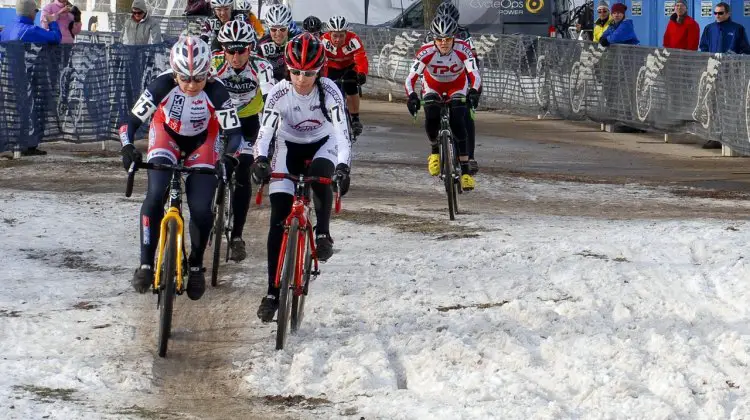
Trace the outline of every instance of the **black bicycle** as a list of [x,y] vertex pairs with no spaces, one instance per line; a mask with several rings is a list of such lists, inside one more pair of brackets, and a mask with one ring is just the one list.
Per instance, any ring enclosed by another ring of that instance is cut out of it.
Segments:
[[[458,158],[457,147],[450,126],[450,117],[451,101],[458,100],[465,103],[467,98],[453,99],[450,98],[444,93],[440,102],[441,107],[440,130],[438,135],[440,162],[440,173],[439,177],[443,181],[448,199],[449,220],[455,220],[455,216],[459,213],[459,195],[463,193],[461,185],[461,168]],[[422,101],[423,105],[434,101]]]
[[[220,162],[217,168],[218,180],[218,185],[216,190],[213,209],[214,219],[209,246],[213,245],[213,259],[211,277],[211,286],[216,287],[218,283],[218,277],[221,255],[221,247],[223,238],[226,238],[226,244],[230,243],[233,226],[233,208],[232,201],[235,189],[235,179],[234,174],[229,175],[225,165]],[[227,244],[226,249],[225,262],[228,262],[231,256],[231,247]]]
[[213,168],[193,167],[186,167],[180,162],[176,164],[167,164],[135,162],[129,168],[125,195],[129,198],[132,194],[135,172],[140,169],[171,171],[171,177],[168,195],[168,207],[161,222],[157,253],[157,261],[153,284],[153,292],[158,295],[157,306],[160,312],[158,343],[158,353],[161,358],[166,356],[168,341],[170,335],[174,301],[175,295],[181,295],[186,289],[187,281],[184,281],[187,263],[184,239],[184,220],[181,213],[182,203],[182,173],[216,175],[217,171]]

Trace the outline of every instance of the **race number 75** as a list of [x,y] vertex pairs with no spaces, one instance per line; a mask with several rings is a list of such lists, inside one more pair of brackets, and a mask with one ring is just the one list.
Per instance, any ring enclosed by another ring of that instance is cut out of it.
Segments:
[[220,125],[224,130],[228,130],[240,127],[240,120],[238,116],[237,112],[235,108],[229,108],[231,109],[217,110],[216,115],[219,121]]

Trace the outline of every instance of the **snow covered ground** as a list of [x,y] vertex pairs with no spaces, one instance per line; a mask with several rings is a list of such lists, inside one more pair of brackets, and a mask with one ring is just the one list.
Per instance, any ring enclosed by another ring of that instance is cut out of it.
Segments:
[[[293,417],[393,419],[582,418],[705,419],[750,417],[749,374],[750,353],[749,268],[744,256],[750,227],[745,221],[582,218],[538,215],[526,212],[473,211],[448,224],[437,185],[425,185],[418,193],[435,191],[432,209],[408,204],[409,199],[349,200],[332,226],[337,252],[312,286],[305,323],[283,352],[273,350],[274,325],[261,323],[250,314],[246,328],[257,338],[232,349],[227,368],[249,396],[294,396],[313,405]],[[147,418],[160,392],[153,337],[142,332],[156,317],[152,299],[137,297],[126,284],[137,256],[137,199],[127,200],[116,194],[0,191],[0,250],[4,291],[0,299],[0,418]],[[748,204],[673,197],[665,191],[626,186],[568,184],[484,176],[484,186],[499,196],[505,191],[531,201],[555,195],[579,202],[594,198],[610,204],[625,200],[660,200],[717,209]],[[263,286],[256,282],[234,284],[259,290],[246,304],[252,314]],[[216,303],[217,292],[210,289],[201,302]]]

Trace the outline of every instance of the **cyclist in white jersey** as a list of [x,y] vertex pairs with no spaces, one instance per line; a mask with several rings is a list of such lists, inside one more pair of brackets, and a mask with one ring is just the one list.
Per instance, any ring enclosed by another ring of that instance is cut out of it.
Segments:
[[[131,111],[127,124],[120,127],[121,151],[126,171],[133,162],[140,162],[143,157],[133,144],[138,128],[153,115],[149,130],[149,144],[146,160],[151,163],[175,164],[182,161],[185,166],[213,168],[219,159],[231,168],[237,165],[237,160],[234,155],[242,141],[239,117],[229,94],[222,83],[211,79],[209,46],[198,37],[189,36],[181,39],[172,47],[170,58],[171,69],[158,76],[141,95]],[[212,203],[218,179],[214,175],[192,174],[187,177],[185,188],[190,215],[191,251],[188,259],[189,271],[187,294],[191,300],[198,300],[205,291],[203,256],[209,237],[213,221]],[[163,202],[172,175],[167,171],[149,170],[147,193],[140,212],[141,232],[140,266],[134,273],[132,283],[137,292],[144,293],[152,286],[154,273],[153,267],[160,226],[164,211]],[[223,155],[218,154],[222,149],[219,138],[220,127],[228,138],[228,144]]]
[[[268,94],[262,117],[261,129],[255,145],[255,162],[253,166],[253,178],[258,182],[268,178],[272,172],[290,173],[296,175],[302,174],[332,178],[336,176],[340,181],[340,194],[345,195],[349,188],[350,145],[343,98],[335,83],[319,74],[325,62],[325,52],[321,40],[306,32],[290,40],[285,51],[285,61],[289,71],[291,81],[280,81]],[[271,322],[278,307],[279,288],[273,287],[283,234],[283,223],[292,210],[294,186],[291,181],[283,179],[272,179],[270,183],[271,218],[268,239],[268,295],[262,299],[257,315],[263,322]],[[313,184],[312,188],[315,198],[317,255],[322,262],[328,259],[333,255],[333,242],[329,229],[330,217],[333,201],[333,193],[330,185]],[[277,150],[270,163],[267,157],[269,145],[275,133],[278,137]]]
[[224,50],[213,53],[212,62],[217,77],[225,85],[237,107],[244,138],[239,157],[239,164],[235,173],[236,187],[232,198],[233,214],[233,228],[229,245],[231,249],[231,258],[235,261],[243,261],[247,255],[242,235],[250,204],[252,189],[250,178],[250,167],[253,161],[252,148],[259,130],[259,114],[264,106],[263,94],[269,92],[275,83],[272,65],[265,60],[250,53],[255,50],[257,39],[254,29],[246,22],[235,20],[226,23],[220,30],[216,38]]

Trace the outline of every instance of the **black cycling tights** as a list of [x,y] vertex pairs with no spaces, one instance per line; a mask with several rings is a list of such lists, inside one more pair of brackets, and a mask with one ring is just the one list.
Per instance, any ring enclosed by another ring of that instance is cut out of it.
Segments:
[[[190,266],[202,266],[203,255],[208,242],[213,220],[212,204],[217,183],[216,177],[212,175],[198,174],[192,174],[187,177],[185,189],[190,215],[190,222],[191,250],[188,262]],[[141,210],[141,264],[154,265],[154,256],[158,245],[160,225],[164,212],[164,200],[168,191],[171,175],[168,171],[148,170],[148,189]],[[165,158],[153,158],[148,162],[168,164],[172,162]]]
[[235,178],[235,187],[234,194],[232,198],[233,219],[232,239],[237,238],[241,238],[246,221],[252,194],[252,188],[250,168],[254,160],[252,155],[243,154],[239,156],[239,164],[236,169]]
[[[275,193],[270,195],[271,208],[270,225],[267,244],[268,266],[268,294],[279,297],[279,289],[274,287],[276,272],[284,230],[282,226],[292,210],[293,196],[285,193]],[[315,234],[330,234],[330,219],[333,202],[333,193],[330,185],[312,184],[317,222],[315,229]],[[312,161],[308,174],[314,176],[333,177],[334,171],[333,163],[327,159],[320,158]]]
[[475,158],[474,152],[475,153],[476,140],[475,125],[474,117],[471,111],[467,109],[466,116],[467,142],[467,153],[470,160]]
[[[466,115],[468,111],[466,104],[458,100],[461,96],[451,100],[450,124],[451,130],[456,140],[459,156],[467,156],[467,147],[466,140],[467,138]],[[437,94],[429,93],[424,96],[425,106],[424,105],[425,117],[425,127],[428,137],[432,143],[432,153],[438,153],[438,147],[437,140],[440,128],[441,99]]]

